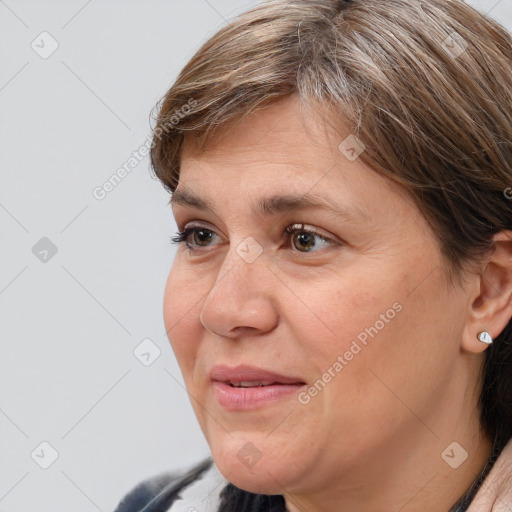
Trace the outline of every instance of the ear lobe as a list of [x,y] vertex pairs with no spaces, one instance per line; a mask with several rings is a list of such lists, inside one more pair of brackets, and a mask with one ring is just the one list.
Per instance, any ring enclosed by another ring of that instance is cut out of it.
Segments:
[[474,353],[480,353],[489,346],[478,339],[478,334],[482,331],[487,331],[495,340],[511,320],[512,316],[512,231],[502,231],[493,237],[494,244],[486,261],[482,263],[482,269],[479,275],[479,293],[470,306],[469,320],[464,333],[462,345],[467,350]]

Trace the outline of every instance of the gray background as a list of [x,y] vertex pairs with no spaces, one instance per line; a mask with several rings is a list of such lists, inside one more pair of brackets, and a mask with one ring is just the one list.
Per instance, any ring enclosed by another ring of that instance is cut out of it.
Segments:
[[[258,2],[230,0],[144,1],[44,1],[0,0],[0,167],[3,182],[0,191],[1,252],[0,281],[1,335],[0,380],[0,511],[105,512],[112,510],[124,493],[141,480],[164,470],[185,468],[208,455],[208,448],[194,418],[177,364],[170,349],[162,317],[163,291],[174,253],[168,237],[176,232],[165,190],[149,174],[147,156],[101,201],[91,193],[131,157],[149,135],[149,112],[199,45],[232,17]],[[470,2],[512,29],[512,0]],[[52,41],[42,31],[47,31],[59,46],[53,54],[43,59],[39,53],[50,52]],[[48,442],[59,455],[52,465],[52,449],[40,443]],[[137,359],[133,351],[146,339],[139,352],[148,354]],[[53,256],[50,244],[43,236],[58,250]]]

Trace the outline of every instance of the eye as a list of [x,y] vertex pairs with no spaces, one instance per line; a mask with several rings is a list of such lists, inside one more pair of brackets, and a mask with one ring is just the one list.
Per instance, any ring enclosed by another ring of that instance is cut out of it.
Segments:
[[336,242],[321,235],[312,228],[306,229],[304,224],[294,224],[286,228],[285,232],[290,235],[291,241],[291,245],[300,252],[315,252],[329,245],[335,244]]
[[[285,232],[288,236],[292,248],[304,253],[316,252],[330,245],[338,244],[340,243],[323,236],[312,228],[305,229],[304,224],[294,224],[286,227]],[[180,244],[185,243],[187,248],[191,251],[196,251],[210,246],[215,239],[220,237],[214,231],[203,226],[192,226],[187,227],[182,231],[171,237],[172,243]]]
[[210,242],[216,237],[219,237],[213,230],[200,226],[189,226],[182,231],[171,237],[172,243],[180,244],[185,243],[187,248],[190,250],[196,250],[197,247],[208,247]]

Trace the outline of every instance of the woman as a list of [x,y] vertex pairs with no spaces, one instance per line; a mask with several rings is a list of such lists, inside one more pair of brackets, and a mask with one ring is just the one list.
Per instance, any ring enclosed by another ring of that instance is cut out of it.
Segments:
[[116,509],[120,511],[297,511],[403,512],[512,510],[512,96],[511,37],[502,27],[458,0],[271,0],[251,10],[221,30],[195,54],[163,99],[155,127],[151,158],[156,175],[170,192],[179,245],[165,291],[164,321],[199,422],[213,456],[181,477],[166,473],[139,484]]

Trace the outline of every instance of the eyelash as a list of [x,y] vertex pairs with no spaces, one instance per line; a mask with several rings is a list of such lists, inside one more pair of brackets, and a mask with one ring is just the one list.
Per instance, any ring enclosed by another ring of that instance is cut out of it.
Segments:
[[[172,244],[179,244],[186,243],[186,246],[189,251],[193,252],[201,250],[201,246],[193,246],[188,241],[189,236],[200,230],[208,231],[216,234],[214,231],[208,228],[200,226],[194,226],[192,227],[186,228],[182,231],[177,232],[176,235],[170,237]],[[285,228],[285,233],[291,236],[297,233],[304,233],[312,235],[322,240],[331,244],[341,245],[341,243],[323,236],[311,229],[306,229],[303,224],[293,224]],[[304,254],[316,251],[305,251]],[[295,251],[300,253],[303,251]],[[203,248],[209,248],[207,246]]]

